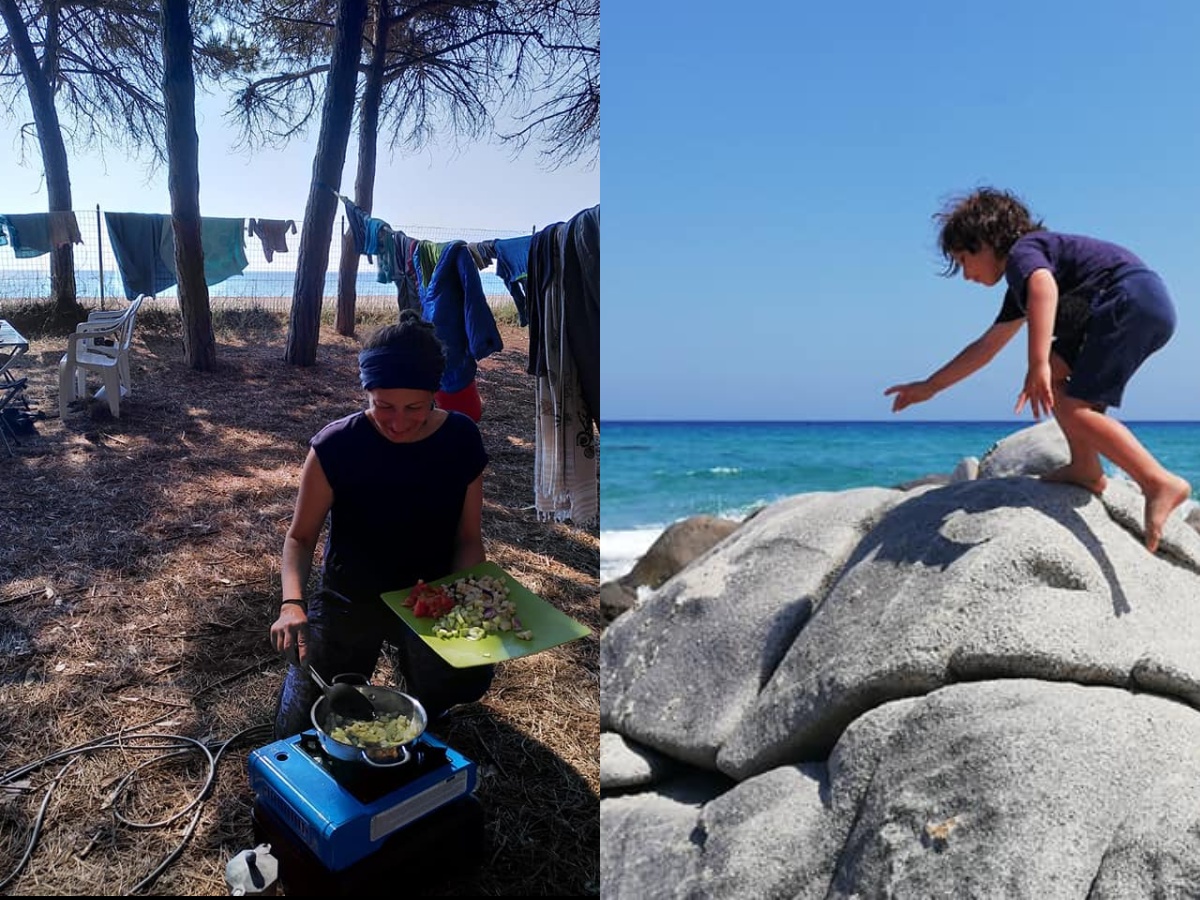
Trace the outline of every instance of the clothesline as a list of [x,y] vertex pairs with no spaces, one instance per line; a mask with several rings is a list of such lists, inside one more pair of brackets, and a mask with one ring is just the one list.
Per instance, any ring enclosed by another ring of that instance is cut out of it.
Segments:
[[[0,213],[0,247],[10,246],[18,259],[36,258],[68,244],[86,244],[75,210],[29,213]],[[254,217],[243,217],[241,221],[245,236],[261,239],[264,257],[268,263],[273,261],[274,253],[288,253],[286,234],[298,234],[297,220]],[[156,213],[117,213],[123,215],[163,216]],[[99,228],[101,209],[96,207],[96,221]],[[347,200],[344,196],[322,185],[340,199]],[[479,243],[485,244],[489,242],[469,242],[473,248]]]

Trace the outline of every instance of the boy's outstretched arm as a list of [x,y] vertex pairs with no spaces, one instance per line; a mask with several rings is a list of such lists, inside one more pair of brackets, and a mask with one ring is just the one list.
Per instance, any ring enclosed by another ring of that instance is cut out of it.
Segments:
[[1028,333],[1028,362],[1026,378],[1015,407],[1015,412],[1019,413],[1028,401],[1035,419],[1039,419],[1043,413],[1050,413],[1053,409],[1053,397],[1050,358],[1054,322],[1058,304],[1058,285],[1051,272],[1045,268],[1033,271],[1026,281]]
[[1025,320],[1019,319],[1011,321],[995,323],[977,339],[968,345],[951,360],[926,379],[892,386],[885,390],[885,396],[894,395],[892,411],[897,412],[915,403],[923,402],[969,376],[992,360],[1020,329]]

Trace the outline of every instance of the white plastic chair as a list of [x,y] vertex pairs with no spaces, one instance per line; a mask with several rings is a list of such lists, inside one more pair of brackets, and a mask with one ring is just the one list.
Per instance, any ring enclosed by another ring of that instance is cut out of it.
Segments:
[[[139,294],[128,308],[118,314],[102,313],[78,325],[68,340],[67,352],[59,362],[59,399],[60,417],[64,415],[70,402],[87,397],[86,374],[90,371],[97,373],[103,381],[103,390],[113,417],[119,417],[120,397],[129,393],[131,385],[129,354],[136,314],[145,296]],[[112,344],[101,341],[109,338]]]

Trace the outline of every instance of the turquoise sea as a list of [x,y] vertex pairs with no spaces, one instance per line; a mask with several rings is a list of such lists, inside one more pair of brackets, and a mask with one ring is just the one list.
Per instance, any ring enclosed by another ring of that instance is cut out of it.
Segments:
[[[295,270],[287,265],[277,265],[275,269],[250,268],[209,288],[210,297],[247,298],[292,297]],[[30,269],[10,268],[0,265],[0,299],[42,297],[50,295],[49,263],[38,258],[34,260],[17,260],[31,265]],[[82,268],[76,270],[77,293],[81,298],[98,297],[125,299],[124,286],[118,271],[113,267],[105,270],[101,279],[99,270]],[[356,283],[356,295],[396,298],[396,284],[378,282],[376,266],[361,260]],[[489,270],[480,273],[485,296],[506,298],[510,295],[502,280]],[[337,296],[338,267],[335,259],[330,265],[325,276],[325,297]],[[159,293],[159,297],[175,297],[178,289],[171,287]]]
[[[608,580],[626,572],[668,524],[698,513],[741,518],[758,506],[793,494],[871,486],[889,487],[935,473],[949,473],[965,457],[981,458],[996,441],[1031,425],[1031,419],[993,422],[916,422],[910,421],[820,422],[603,422],[604,456],[601,471],[601,580]],[[1169,468],[1186,478],[1200,491],[1200,422],[1126,422],[1144,444]]]

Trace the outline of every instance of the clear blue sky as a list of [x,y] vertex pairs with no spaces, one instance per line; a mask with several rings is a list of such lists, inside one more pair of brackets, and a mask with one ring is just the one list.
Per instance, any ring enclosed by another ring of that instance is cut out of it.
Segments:
[[[1200,4],[1180,0],[1132,5],[1114,0],[965,4],[961,2],[763,2],[743,4],[664,0],[639,4],[611,3],[605,7],[604,223],[602,346],[602,419],[891,419],[886,386],[926,376],[989,327],[1004,290],[941,277],[933,215],[949,195],[988,183],[1018,192],[1050,228],[1123,242],[1163,275],[1180,310],[1176,337],[1135,375],[1117,415],[1125,419],[1200,419]],[[1009,419],[1025,373],[1025,330],[988,367],[928,402],[895,415],[907,419]]]
[[[466,229],[529,230],[565,220],[600,201],[599,164],[588,167],[585,161],[552,172],[540,163],[535,144],[514,160],[510,148],[486,140],[456,149],[449,141],[403,156],[391,156],[381,140],[375,193],[374,214],[398,227],[419,225]],[[198,101],[198,130],[200,141],[200,199],[202,215],[302,219],[308,197],[318,126],[283,150],[263,148],[249,155],[231,150],[237,134],[223,120],[227,100],[209,94]],[[70,148],[73,204],[80,211],[100,205],[103,210],[169,213],[170,206],[165,167],[149,175],[144,163],[129,159],[116,147],[82,156]],[[0,122],[1,146],[8,152],[8,168],[0,184],[0,213],[41,212],[48,207],[36,141],[28,165],[17,165],[19,141],[11,124]],[[340,192],[352,196],[358,145],[350,141]]]

